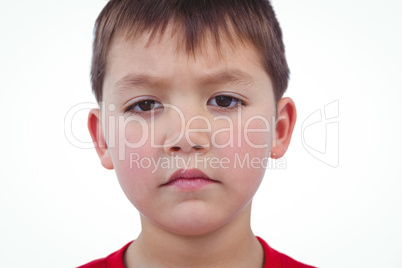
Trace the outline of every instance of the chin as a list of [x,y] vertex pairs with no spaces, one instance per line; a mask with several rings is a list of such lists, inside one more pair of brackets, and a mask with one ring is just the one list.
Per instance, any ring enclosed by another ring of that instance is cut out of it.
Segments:
[[182,236],[201,236],[206,235],[212,233],[217,230],[225,224],[220,224],[216,222],[211,222],[211,221],[207,219],[203,221],[193,222],[195,221],[189,222],[185,222],[177,223],[176,225],[172,226],[172,224],[168,224],[170,225],[162,227],[167,231],[174,234]]
[[172,213],[165,219],[164,223],[160,227],[165,230],[169,232],[173,233],[177,235],[188,236],[199,236],[206,235],[215,231],[219,229],[229,222],[232,217],[226,213],[222,212],[204,210],[193,208],[191,210],[179,213],[176,210],[176,213]]

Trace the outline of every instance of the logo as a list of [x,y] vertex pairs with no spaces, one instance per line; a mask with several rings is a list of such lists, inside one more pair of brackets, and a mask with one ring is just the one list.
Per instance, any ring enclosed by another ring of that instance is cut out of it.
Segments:
[[321,109],[316,110],[305,119],[302,124],[301,136],[302,144],[306,151],[318,160],[329,166],[335,168],[339,166],[339,99],[326,105]]

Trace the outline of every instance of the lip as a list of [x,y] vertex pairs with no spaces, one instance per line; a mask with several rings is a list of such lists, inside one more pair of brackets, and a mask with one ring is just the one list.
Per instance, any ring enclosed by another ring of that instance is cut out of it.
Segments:
[[197,169],[180,169],[172,174],[167,182],[161,185],[162,187],[165,186],[177,188],[180,190],[191,191],[199,189],[210,184],[219,183],[219,181],[212,179],[205,174],[201,171]]

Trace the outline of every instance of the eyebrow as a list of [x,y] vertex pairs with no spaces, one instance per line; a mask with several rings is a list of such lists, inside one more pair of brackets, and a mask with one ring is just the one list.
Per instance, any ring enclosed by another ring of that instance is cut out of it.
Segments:
[[126,75],[115,83],[114,86],[114,92],[115,94],[124,93],[125,91],[129,91],[137,87],[146,87],[165,88],[169,85],[168,84],[167,80],[150,75],[144,74],[132,74],[132,73]]
[[220,84],[241,85],[246,87],[250,86],[254,84],[254,80],[251,75],[247,73],[237,69],[225,69],[223,70],[209,74],[205,76],[201,79],[201,85]]
[[[247,87],[254,85],[254,80],[251,75],[247,73],[237,69],[224,69],[219,71],[208,74],[201,77],[199,81],[201,86],[207,86],[221,84],[239,85]],[[158,77],[146,74],[135,74],[131,73],[126,75],[114,84],[114,94],[120,94],[138,87],[165,88],[169,87],[168,79]]]

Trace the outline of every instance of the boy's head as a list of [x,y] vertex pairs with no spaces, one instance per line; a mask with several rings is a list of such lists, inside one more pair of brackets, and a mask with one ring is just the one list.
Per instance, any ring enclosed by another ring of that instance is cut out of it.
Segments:
[[159,38],[167,33],[178,38],[177,49],[183,49],[189,54],[197,54],[207,42],[213,42],[218,50],[223,40],[234,46],[244,43],[249,44],[257,53],[265,70],[270,77],[273,84],[275,98],[276,102],[281,98],[288,85],[289,69],[286,61],[283,41],[280,27],[270,3],[266,0],[205,0],[201,1],[193,0],[111,0],[102,11],[95,24],[95,37],[93,47],[93,56],[91,74],[92,88],[98,102],[102,101],[104,80],[108,67],[108,53],[114,40],[120,36],[133,41],[145,34],[150,37],[149,41]]
[[294,103],[288,98],[280,99],[287,85],[288,72],[280,30],[272,9],[266,0],[242,1],[187,1],[111,1],[107,4],[97,21],[95,37],[92,76],[93,87],[98,101],[102,102],[101,110],[91,110],[89,118],[89,129],[103,166],[110,169],[114,168],[123,190],[131,202],[140,212],[144,229],[156,231],[154,227],[181,235],[199,235],[209,233],[236,220],[243,227],[249,216],[251,201],[269,165],[269,157],[279,158],[284,154],[289,143],[296,117]]

